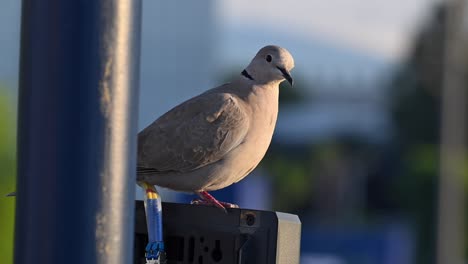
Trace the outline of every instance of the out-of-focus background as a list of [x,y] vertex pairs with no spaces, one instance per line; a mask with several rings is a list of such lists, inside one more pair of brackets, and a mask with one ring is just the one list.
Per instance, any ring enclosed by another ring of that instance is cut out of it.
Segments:
[[[447,17],[446,4],[433,0],[392,1],[374,0],[282,1],[278,0],[184,1],[143,0],[141,76],[139,130],[143,128],[173,106],[207,89],[228,81],[242,71],[260,47],[273,43],[286,48],[295,56],[296,66],[292,73],[297,84],[294,88],[284,85],[280,88],[280,111],[276,131],[268,153],[257,169],[243,181],[213,194],[219,199],[238,203],[241,207],[288,212],[299,215],[303,224],[301,258],[304,264],[372,264],[377,263],[420,264],[435,263],[437,241],[439,170],[443,67]],[[15,141],[20,19],[20,0],[2,0],[0,7],[0,263],[12,264],[14,211],[14,199],[2,195],[15,190]],[[164,190],[164,200],[186,202],[193,197]],[[466,238],[466,231],[460,228],[459,233]]]

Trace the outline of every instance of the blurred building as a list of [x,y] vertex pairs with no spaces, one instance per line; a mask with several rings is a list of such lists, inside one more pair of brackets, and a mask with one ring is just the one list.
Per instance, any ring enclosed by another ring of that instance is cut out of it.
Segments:
[[[217,47],[216,42],[217,27],[216,8],[216,0],[207,0],[188,2],[154,0],[156,1],[145,1],[143,5],[142,36],[140,79],[139,126],[139,131],[176,105],[200,93],[213,86],[215,77],[214,55]],[[167,200],[177,200],[178,193],[168,191],[162,196]],[[137,198],[142,200],[142,191],[137,187]]]
[[141,63],[139,125],[140,129],[144,128],[155,119],[176,105],[214,85],[214,55],[217,47],[216,42],[217,27],[216,12],[216,0],[207,0],[188,2],[155,0],[157,1],[145,1],[143,7]]

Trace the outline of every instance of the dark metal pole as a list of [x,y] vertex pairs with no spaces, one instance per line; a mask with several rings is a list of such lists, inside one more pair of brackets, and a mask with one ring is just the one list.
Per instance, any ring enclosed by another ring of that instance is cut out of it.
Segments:
[[134,209],[137,103],[139,63],[141,1],[135,0],[23,0],[20,66],[19,116],[18,139],[18,167],[15,254],[15,263],[78,263],[126,263],[132,263]]

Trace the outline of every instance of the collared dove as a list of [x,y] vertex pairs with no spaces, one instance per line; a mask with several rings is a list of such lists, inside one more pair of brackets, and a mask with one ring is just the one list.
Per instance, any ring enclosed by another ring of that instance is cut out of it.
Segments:
[[286,79],[293,86],[293,80],[290,73],[294,66],[294,61],[287,49],[271,45],[262,48],[240,75],[231,82],[209,90],[180,104],[163,115],[138,134],[138,156],[137,181],[185,192],[197,193],[203,199],[194,202],[200,204],[208,204],[220,207],[235,207],[235,205],[219,202],[207,192],[224,188],[243,179],[256,167],[264,156],[270,144],[277,119],[279,94],[279,84]]

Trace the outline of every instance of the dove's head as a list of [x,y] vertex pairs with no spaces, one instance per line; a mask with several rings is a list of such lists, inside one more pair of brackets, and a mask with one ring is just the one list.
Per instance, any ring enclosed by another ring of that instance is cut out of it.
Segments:
[[291,54],[285,49],[278,46],[270,45],[262,48],[259,51],[245,70],[246,74],[252,79],[259,83],[270,83],[274,82],[278,83],[287,80],[293,86],[293,79],[291,76],[290,72],[294,67],[294,60]]

